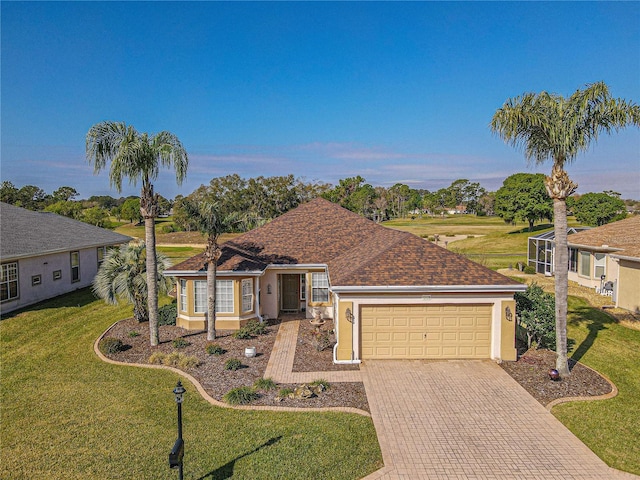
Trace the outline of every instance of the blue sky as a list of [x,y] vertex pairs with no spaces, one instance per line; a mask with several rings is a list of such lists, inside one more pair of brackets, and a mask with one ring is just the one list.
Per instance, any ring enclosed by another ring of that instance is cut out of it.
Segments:
[[[640,102],[640,3],[636,2],[375,2],[262,2],[1,2],[1,178],[17,185],[36,184],[50,193],[63,184],[75,187],[84,198],[94,194],[121,195],[109,187],[108,174],[95,175],[85,159],[84,138],[91,125],[104,120],[124,121],[145,132],[171,131],[179,137],[189,152],[190,164],[187,179],[180,188],[171,173],[162,173],[155,189],[167,198],[189,193],[212,178],[233,173],[246,177],[293,174],[297,177],[336,184],[340,178],[360,175],[373,185],[390,186],[398,182],[435,191],[462,177],[479,182],[489,190],[496,190],[507,176],[519,172],[549,172],[550,165],[528,166],[523,155],[493,135],[488,126],[494,112],[510,97],[544,90],[568,96],[588,83],[605,80],[614,96]],[[640,131],[630,128],[604,138],[567,168],[582,193],[615,189],[625,198],[640,199]],[[124,185],[122,195],[139,194],[139,187]]]

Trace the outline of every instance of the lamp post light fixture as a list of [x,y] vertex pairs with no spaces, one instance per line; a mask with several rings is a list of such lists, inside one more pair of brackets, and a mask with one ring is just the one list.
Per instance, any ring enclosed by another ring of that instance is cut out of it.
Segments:
[[184,398],[184,394],[186,391],[179,380],[173,391],[177,407],[177,439],[169,455],[169,466],[173,469],[178,469],[178,479],[183,480],[183,466],[184,444],[182,436],[182,405]]

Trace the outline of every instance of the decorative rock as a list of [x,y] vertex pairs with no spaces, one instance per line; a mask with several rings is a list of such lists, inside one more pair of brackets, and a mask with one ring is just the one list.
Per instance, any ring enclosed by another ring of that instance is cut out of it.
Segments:
[[303,384],[297,387],[296,387],[292,395],[292,398],[297,399],[307,399],[315,397],[316,395],[310,387],[306,384]]
[[550,369],[548,373],[549,377],[552,381],[557,381],[561,378],[560,377],[558,370],[554,369]]

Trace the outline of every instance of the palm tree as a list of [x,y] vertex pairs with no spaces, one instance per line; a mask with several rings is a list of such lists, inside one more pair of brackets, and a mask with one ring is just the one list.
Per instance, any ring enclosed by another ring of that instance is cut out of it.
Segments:
[[562,377],[569,375],[567,352],[567,313],[568,267],[566,200],[577,188],[564,169],[565,164],[573,162],[579,153],[586,151],[602,132],[610,133],[630,125],[640,125],[640,107],[632,102],[612,98],[606,84],[600,82],[589,85],[583,90],[578,90],[568,98],[546,92],[525,94],[509,100],[494,114],[490,128],[507,143],[517,148],[523,148],[527,161],[541,164],[550,159],[553,163],[551,175],[545,178],[545,186],[554,204],[555,254],[554,261],[555,277],[557,353],[557,369]]
[[[96,295],[110,304],[117,304],[119,299],[123,299],[134,305],[134,318],[139,322],[148,321],[147,287],[148,283],[146,275],[146,251],[144,242],[132,242],[117,249],[110,250],[105,257],[93,281],[93,290]],[[163,254],[157,254],[158,275],[154,284],[165,294],[171,287],[172,283],[170,279],[161,274],[171,265],[169,261]]]
[[146,256],[146,267],[148,287],[148,300],[150,339],[151,346],[155,346],[159,344],[158,321],[158,291],[154,280],[157,276],[155,233],[155,219],[158,214],[158,195],[154,193],[152,181],[158,177],[160,167],[169,167],[175,169],[177,182],[179,186],[185,178],[188,165],[188,158],[186,150],[176,136],[166,130],[151,136],[146,133],[139,133],[132,126],[128,126],[123,122],[115,122],[105,121],[92,126],[86,137],[86,155],[89,163],[94,165],[94,173],[98,173],[110,162],[110,184],[120,193],[123,179],[126,178],[135,185],[139,179],[142,185],[140,210],[145,222],[145,241],[148,251],[152,253]]
[[221,254],[221,249],[218,242],[221,234],[231,232],[237,229],[243,220],[243,216],[239,213],[226,211],[219,202],[213,201],[207,199],[197,200],[186,198],[183,202],[183,207],[187,216],[202,234],[207,236],[207,245],[204,252],[205,260],[207,267],[207,292],[208,302],[207,325],[207,340],[214,340],[216,336],[216,288],[217,264]]

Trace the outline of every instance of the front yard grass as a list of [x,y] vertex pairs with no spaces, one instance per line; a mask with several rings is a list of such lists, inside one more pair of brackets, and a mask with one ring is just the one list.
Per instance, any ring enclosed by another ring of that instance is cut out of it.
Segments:
[[[98,359],[93,350],[94,340],[113,322],[131,315],[130,306],[106,306],[85,289],[33,307],[21,313],[5,317],[0,324],[2,379],[0,387],[1,422],[0,478],[95,479],[127,478],[146,479],[173,479],[177,474],[168,468],[168,454],[176,438],[176,405],[171,392],[180,376],[172,372],[107,364]],[[187,390],[184,404],[185,478],[317,478],[358,479],[383,466],[372,419],[354,414],[247,411],[214,407],[204,401],[188,381],[182,380]],[[145,324],[140,333],[149,334]]]
[[570,356],[595,369],[609,378],[619,388],[619,393],[615,398],[602,401],[577,402],[558,405],[553,410],[554,415],[561,421],[592,450],[609,465],[615,468],[640,475],[640,423],[639,419],[640,405],[640,331],[631,329],[618,324],[614,319],[600,310],[592,307],[583,298],[569,297],[568,337],[572,341]]

